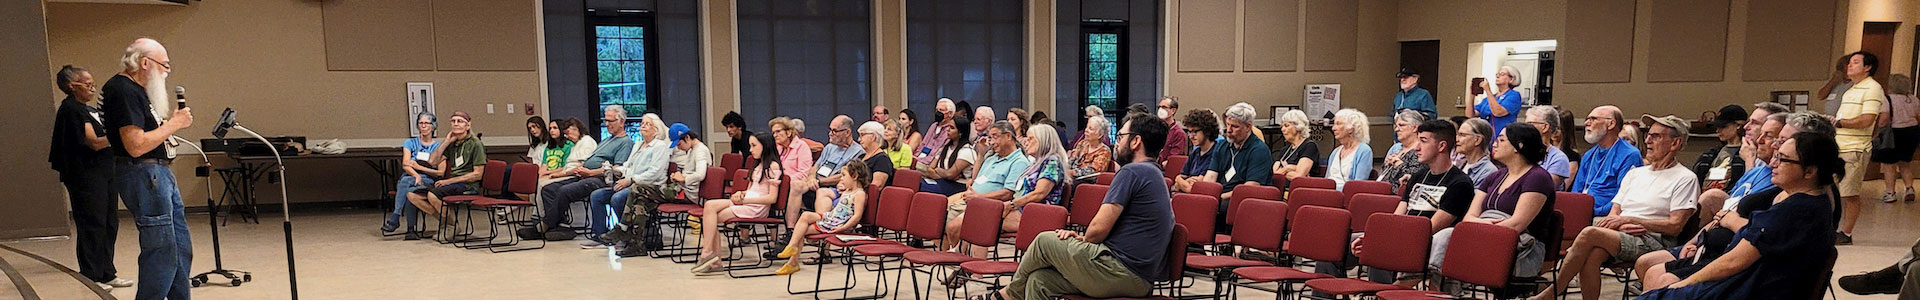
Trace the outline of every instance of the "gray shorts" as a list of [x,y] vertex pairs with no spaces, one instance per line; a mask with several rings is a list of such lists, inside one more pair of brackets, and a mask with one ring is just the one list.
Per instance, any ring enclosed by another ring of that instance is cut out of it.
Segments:
[[1618,233],[1620,241],[1619,252],[1607,260],[1607,265],[1612,265],[1636,262],[1639,257],[1647,253],[1664,250],[1667,247],[1661,234],[1655,233],[1648,233],[1640,235],[1634,235],[1622,232]]

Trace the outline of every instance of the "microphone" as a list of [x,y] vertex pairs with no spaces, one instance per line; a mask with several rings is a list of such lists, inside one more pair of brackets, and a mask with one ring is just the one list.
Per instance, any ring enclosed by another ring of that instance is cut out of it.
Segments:
[[212,135],[217,139],[224,139],[224,137],[228,132],[229,129],[237,125],[237,121],[236,112],[229,107],[224,110],[221,115],[212,132]]
[[177,104],[177,109],[183,109],[187,108],[186,99],[186,91],[184,86],[176,86],[174,90],[176,94]]

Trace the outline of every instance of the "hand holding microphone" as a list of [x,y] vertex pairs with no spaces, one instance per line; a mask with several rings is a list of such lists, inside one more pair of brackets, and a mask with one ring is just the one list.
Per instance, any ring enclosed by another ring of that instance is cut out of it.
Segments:
[[172,112],[172,115],[168,120],[166,124],[178,126],[178,128],[189,128],[193,122],[193,117],[191,113],[191,109],[186,105],[186,93],[183,86],[175,86],[177,110]]

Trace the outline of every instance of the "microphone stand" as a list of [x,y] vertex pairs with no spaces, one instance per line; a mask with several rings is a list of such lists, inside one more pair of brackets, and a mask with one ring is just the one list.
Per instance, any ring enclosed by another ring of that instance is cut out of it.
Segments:
[[[207,283],[210,275],[220,275],[229,279],[231,286],[238,287],[245,282],[250,282],[252,278],[250,272],[225,269],[223,263],[223,257],[219,230],[221,226],[218,221],[218,216],[221,211],[221,205],[212,197],[213,187],[210,176],[206,181],[207,189],[207,200],[209,212],[209,223],[211,230],[216,269],[195,275],[190,280],[191,286],[197,287]],[[200,168],[205,168],[212,173],[211,161],[202,147],[186,139],[176,136],[169,136],[169,140],[177,144],[186,145],[196,149],[203,158]]]
[[290,289],[290,294],[293,300],[299,300],[292,233],[293,232],[290,217],[288,192],[285,187],[289,184],[285,179],[285,166],[277,147],[272,147],[273,143],[250,129],[236,123],[231,127],[246,133],[271,147],[278,169],[275,174],[280,177],[280,188],[282,196],[283,230],[285,237],[285,241]]

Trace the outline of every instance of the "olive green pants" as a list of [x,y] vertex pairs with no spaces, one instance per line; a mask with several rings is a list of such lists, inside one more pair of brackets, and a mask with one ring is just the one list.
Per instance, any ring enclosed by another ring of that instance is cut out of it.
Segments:
[[1039,233],[1025,253],[1012,280],[1006,287],[1006,293],[1012,300],[1031,299],[1055,299],[1064,295],[1077,294],[1098,298],[1139,297],[1148,295],[1151,291],[1151,285],[1136,275],[1114,257],[1104,245],[1088,243],[1077,239],[1061,240],[1053,233]]

